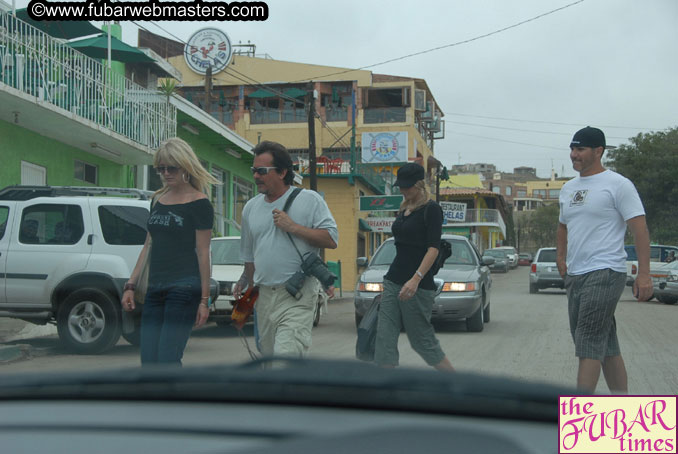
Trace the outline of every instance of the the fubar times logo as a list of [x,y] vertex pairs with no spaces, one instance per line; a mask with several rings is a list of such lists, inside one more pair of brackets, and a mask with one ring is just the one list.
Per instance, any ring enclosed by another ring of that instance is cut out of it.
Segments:
[[559,453],[595,454],[642,453],[677,453],[677,432],[676,428],[677,396],[559,396]]

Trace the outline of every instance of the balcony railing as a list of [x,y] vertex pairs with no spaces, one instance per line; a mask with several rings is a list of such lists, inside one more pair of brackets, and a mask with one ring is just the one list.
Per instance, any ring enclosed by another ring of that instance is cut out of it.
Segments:
[[34,97],[44,103],[48,103],[117,133],[145,147],[157,148],[161,142],[176,135],[176,108],[169,104],[166,97],[157,92],[146,89],[107,68],[97,60],[90,58],[4,11],[0,11],[0,86],[6,85]]
[[299,109],[250,109],[250,124],[267,124],[290,123],[299,123],[308,121],[308,115],[304,108]]
[[372,124],[377,123],[383,123],[406,122],[406,107],[387,107],[385,108],[364,108],[364,123],[368,123]]
[[[351,173],[350,161],[339,159],[329,159],[323,156],[317,157],[316,168],[317,175],[343,175],[347,176],[352,175],[361,179],[372,186],[379,194],[384,194],[386,189],[386,182],[382,176],[371,167],[373,166],[357,163],[354,172]],[[309,163],[307,159],[299,158],[298,161],[300,173],[305,176],[309,176]]]
[[468,225],[470,224],[475,225],[494,224],[500,227],[500,228],[505,235],[506,231],[506,225],[499,211],[495,209],[467,209],[466,214],[465,221],[462,222],[450,221],[450,224],[463,224]]

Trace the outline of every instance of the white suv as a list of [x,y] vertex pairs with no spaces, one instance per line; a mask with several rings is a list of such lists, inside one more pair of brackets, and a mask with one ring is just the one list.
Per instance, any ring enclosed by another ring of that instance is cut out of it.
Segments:
[[[33,186],[10,186],[0,191],[0,316],[20,319],[37,324],[56,323],[59,337],[66,346],[79,353],[101,353],[116,344],[121,334],[131,343],[139,344],[140,308],[131,313],[121,311],[120,302],[123,285],[129,278],[145,239],[151,192],[136,189]],[[216,282],[211,292],[216,296]]]

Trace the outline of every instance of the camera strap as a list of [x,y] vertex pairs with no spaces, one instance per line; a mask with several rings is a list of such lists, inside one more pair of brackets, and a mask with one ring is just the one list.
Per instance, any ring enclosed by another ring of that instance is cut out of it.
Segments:
[[[294,200],[297,196],[302,190],[302,188],[295,187],[289,196],[285,203],[282,211],[287,213],[289,208]],[[288,231],[287,234],[294,247],[301,259],[303,264],[303,257],[295,243],[290,233]]]

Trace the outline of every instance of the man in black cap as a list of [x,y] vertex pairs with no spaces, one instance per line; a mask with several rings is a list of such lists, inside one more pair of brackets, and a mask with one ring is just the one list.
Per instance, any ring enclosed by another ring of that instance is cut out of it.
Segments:
[[601,160],[606,145],[604,133],[599,129],[586,126],[575,134],[570,145],[573,167],[580,175],[563,185],[559,198],[560,214],[557,235],[557,264],[567,290],[570,327],[579,363],[577,386],[584,391],[594,392],[602,369],[607,385],[612,393],[624,394],[628,392],[626,370],[619,346],[614,315],[617,303],[625,287],[626,275],[626,254],[624,248],[624,238],[627,225],[634,235],[638,262],[638,274],[633,287],[634,296],[641,301],[646,301],[652,296],[653,288],[649,272],[650,246],[643,205],[632,182],[620,175],[603,167]]

